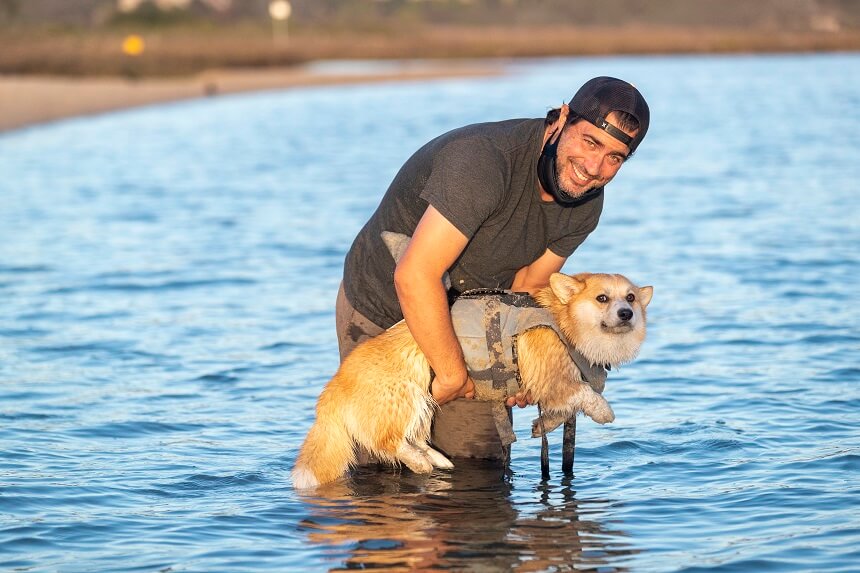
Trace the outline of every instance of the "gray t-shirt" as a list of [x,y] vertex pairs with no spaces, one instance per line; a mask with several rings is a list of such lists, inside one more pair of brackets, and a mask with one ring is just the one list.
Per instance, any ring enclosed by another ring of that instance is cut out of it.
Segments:
[[411,235],[430,203],[470,240],[462,254],[449,270],[453,287],[460,292],[476,288],[510,288],[517,271],[533,262],[548,249],[562,257],[568,257],[597,225],[603,207],[603,192],[582,205],[571,207],[541,200],[536,166],[541,149],[545,123],[543,119],[517,119],[500,122],[477,124],[455,129],[427,143],[406,162],[395,177],[374,214],[359,233],[346,257],[344,275],[345,295],[354,308],[381,327],[386,328],[403,319],[393,282],[395,263],[381,239],[382,230]]

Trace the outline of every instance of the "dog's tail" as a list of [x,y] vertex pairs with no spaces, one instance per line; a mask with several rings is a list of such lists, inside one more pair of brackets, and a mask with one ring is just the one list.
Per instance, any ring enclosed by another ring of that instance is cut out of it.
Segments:
[[297,489],[311,488],[338,479],[356,462],[353,439],[340,416],[325,415],[318,410],[317,420],[312,426],[301,449],[292,473],[293,486]]

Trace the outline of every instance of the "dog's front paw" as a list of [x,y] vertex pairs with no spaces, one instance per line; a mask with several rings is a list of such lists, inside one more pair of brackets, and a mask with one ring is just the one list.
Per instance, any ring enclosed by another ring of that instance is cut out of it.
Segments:
[[615,418],[614,412],[609,404],[603,399],[602,399],[596,403],[594,407],[587,410],[585,412],[592,420],[600,424],[604,424],[613,422]]
[[543,429],[549,434],[568,420],[573,415],[569,413],[561,414],[556,413],[550,414],[545,412],[541,417],[535,418],[532,422],[532,437],[539,437],[544,434]]

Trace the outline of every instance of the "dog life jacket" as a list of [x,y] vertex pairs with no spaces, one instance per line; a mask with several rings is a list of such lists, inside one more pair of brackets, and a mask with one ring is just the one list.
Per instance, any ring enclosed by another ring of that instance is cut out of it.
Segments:
[[580,352],[567,342],[549,310],[540,306],[529,294],[497,289],[476,289],[461,293],[452,306],[451,313],[454,330],[462,347],[468,371],[475,384],[475,399],[493,402],[492,410],[495,424],[503,446],[506,447],[516,440],[505,399],[519,392],[521,379],[518,365],[517,336],[535,328],[551,328],[565,344],[570,355],[587,382],[605,382],[607,374],[602,366],[590,364]]

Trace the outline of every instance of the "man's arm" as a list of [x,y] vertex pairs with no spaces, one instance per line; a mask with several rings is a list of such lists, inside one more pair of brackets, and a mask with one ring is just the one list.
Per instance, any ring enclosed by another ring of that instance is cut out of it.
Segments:
[[468,238],[430,204],[417,226],[407,249],[397,266],[394,275],[394,283],[403,314],[411,333],[432,367],[436,376],[432,386],[432,396],[440,405],[460,397],[474,398],[474,384],[468,376],[461,347],[454,332],[447,300],[447,294],[442,282],[443,275],[454,263],[468,244]]
[[[547,249],[544,254],[528,266],[524,267],[517,272],[513,281],[512,290],[519,292],[528,292],[533,295],[540,289],[548,285],[550,276],[555,272],[559,272],[566,261],[565,257],[560,256]],[[522,408],[532,403],[531,394],[519,393],[515,396],[507,398],[506,405],[510,407],[514,405]]]
[[519,270],[515,275],[512,287],[512,291],[523,292],[528,292],[533,295],[538,290],[549,284],[549,278],[552,274],[560,271],[567,259],[558,255],[547,249],[543,255],[529,265]]

